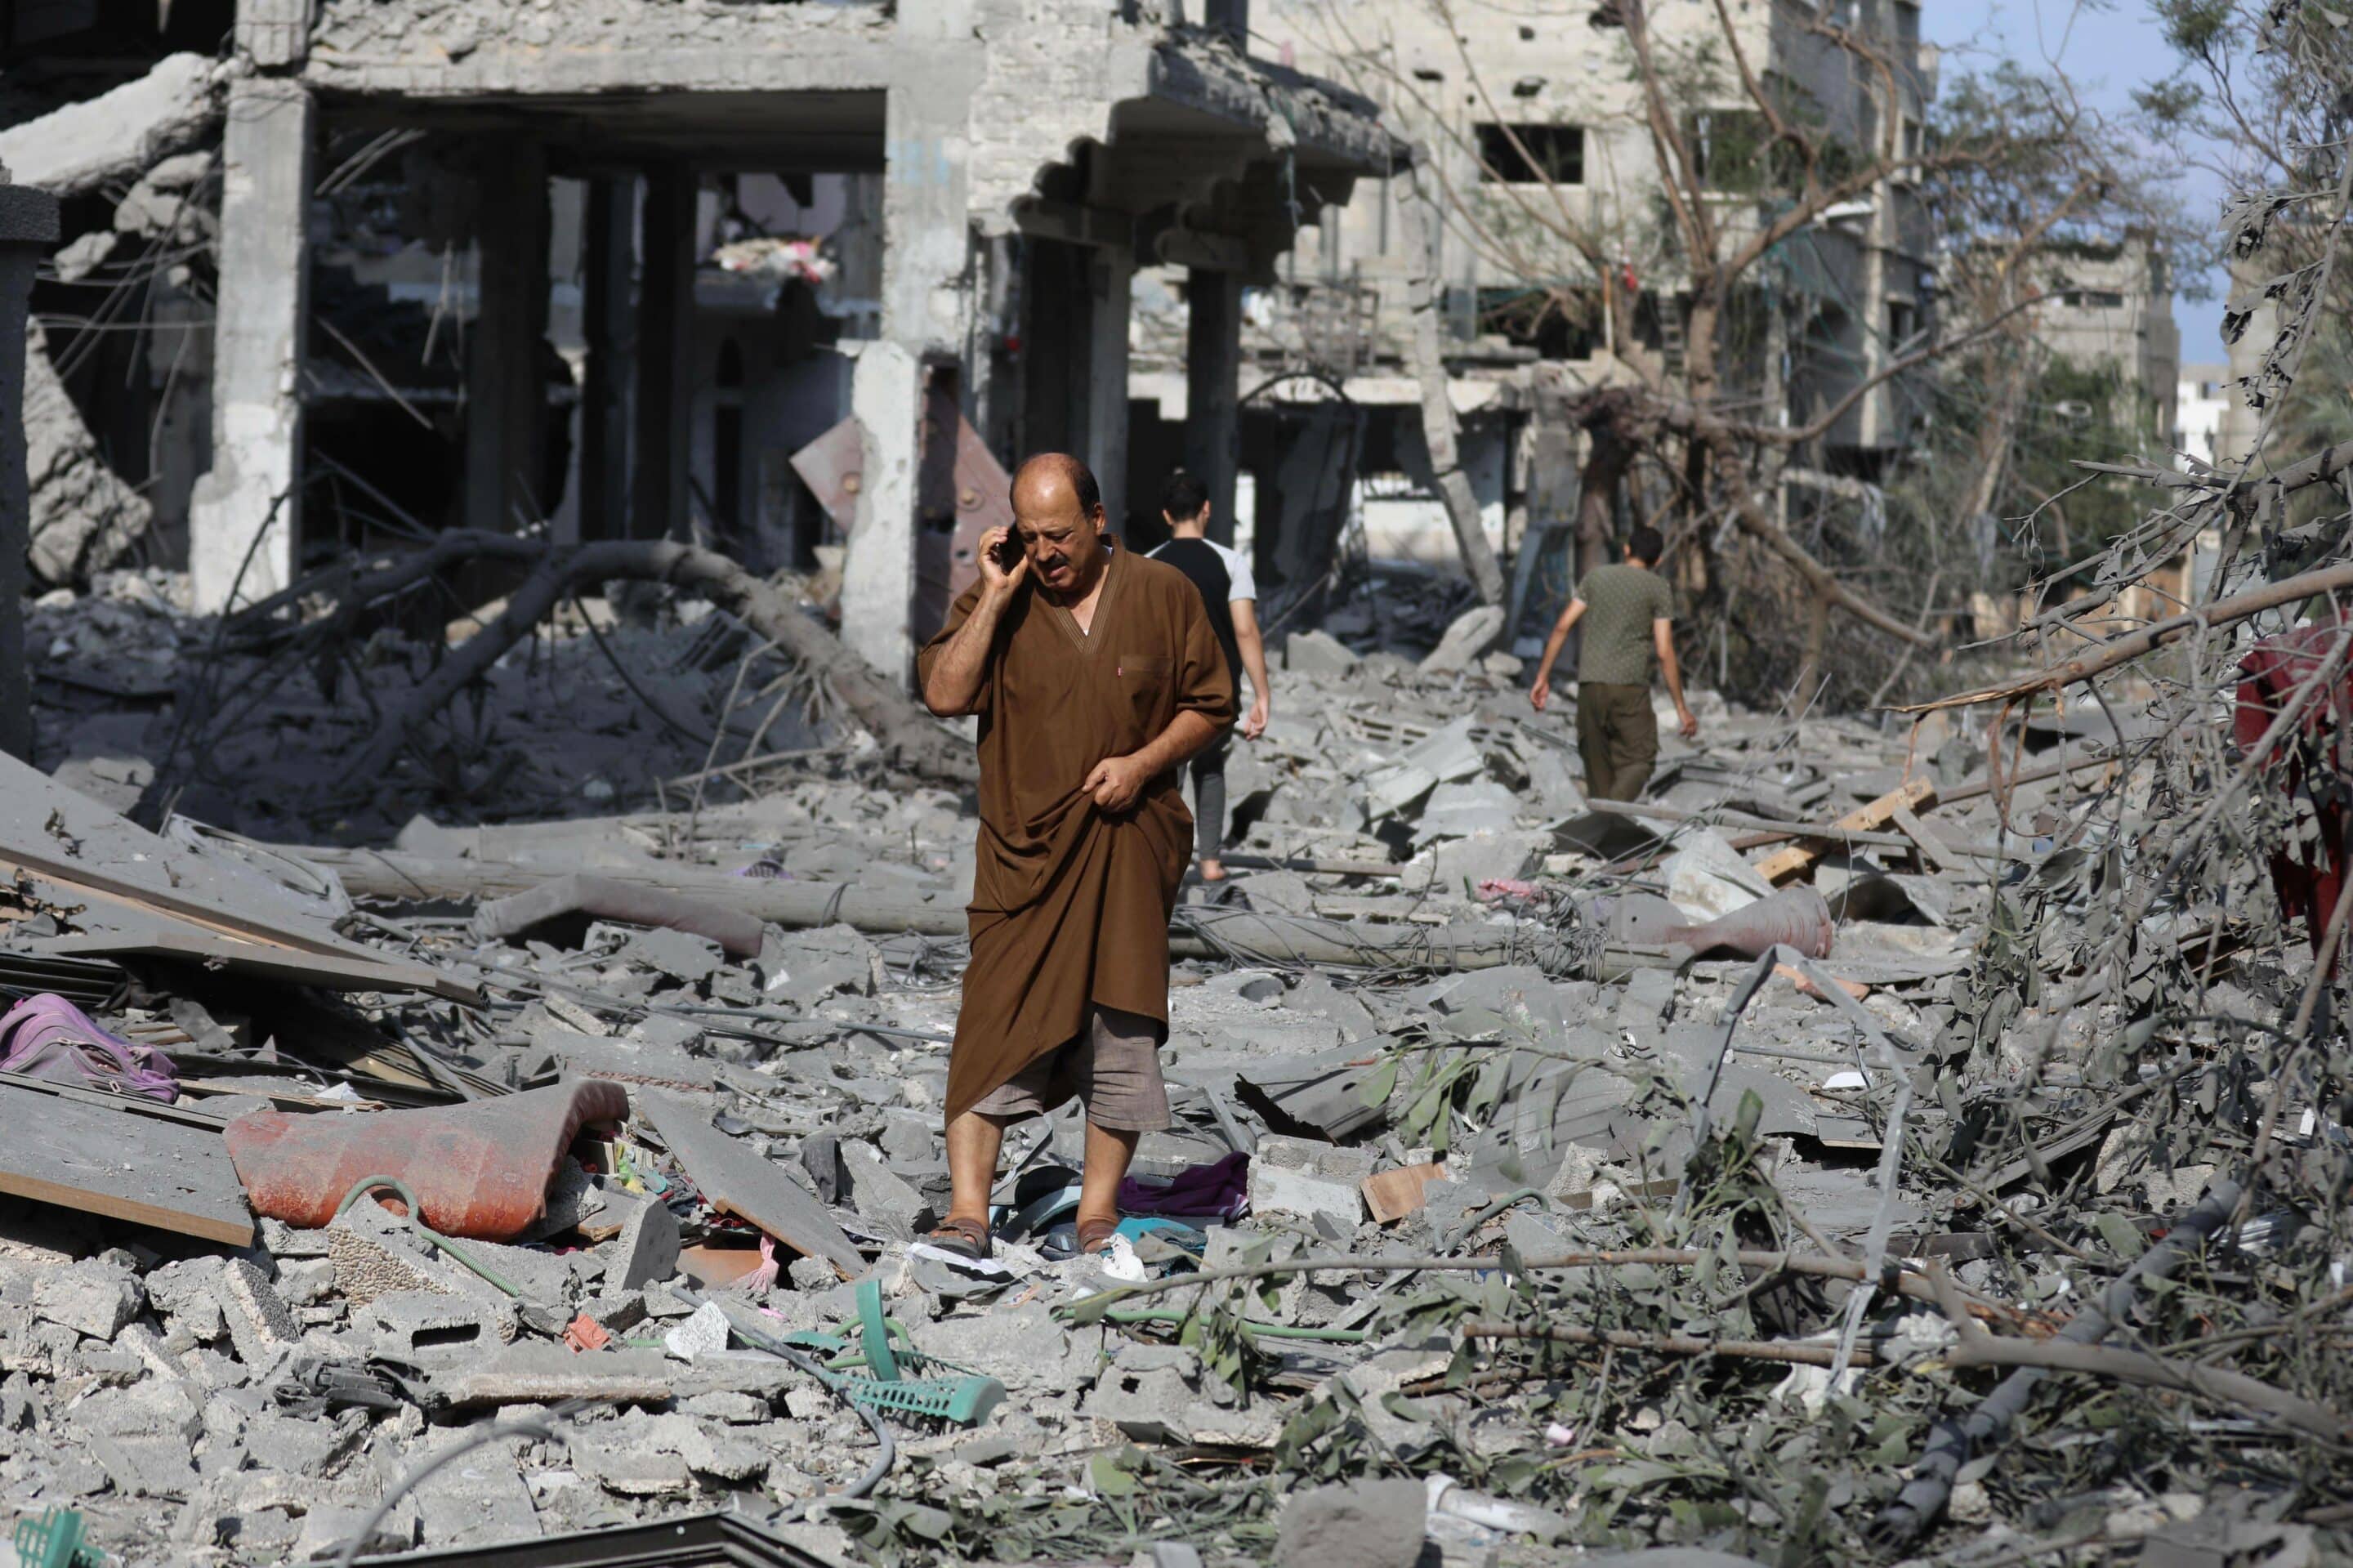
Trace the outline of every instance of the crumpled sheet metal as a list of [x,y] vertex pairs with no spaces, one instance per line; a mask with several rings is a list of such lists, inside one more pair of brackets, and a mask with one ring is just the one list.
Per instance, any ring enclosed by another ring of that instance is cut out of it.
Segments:
[[627,1091],[617,1083],[590,1079],[449,1107],[349,1115],[256,1111],[236,1118],[225,1131],[229,1153],[255,1212],[300,1228],[324,1227],[354,1184],[374,1175],[396,1178],[417,1195],[426,1224],[445,1234],[492,1242],[520,1237],[544,1215],[547,1194],[565,1150],[585,1125],[622,1120],[629,1114]]

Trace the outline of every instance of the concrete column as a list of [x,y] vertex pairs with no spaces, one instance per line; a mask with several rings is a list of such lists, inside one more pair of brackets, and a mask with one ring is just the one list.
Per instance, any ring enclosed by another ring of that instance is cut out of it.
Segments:
[[915,353],[888,337],[862,344],[854,365],[851,413],[859,421],[863,447],[856,514],[845,554],[840,601],[843,641],[875,670],[895,679],[905,679],[911,668],[915,529],[923,366]]
[[629,391],[635,338],[631,291],[637,227],[637,189],[634,175],[590,180],[583,238],[583,329],[586,353],[581,425],[579,526],[583,539],[607,539],[628,537],[629,417]]
[[[892,680],[906,680],[912,669],[915,531],[926,363],[961,362],[971,336],[969,179],[969,114],[974,69],[943,50],[887,91],[881,338],[861,349],[853,376],[852,406],[862,433],[861,483],[845,558],[842,602],[845,640],[875,669]],[[899,9],[899,31],[913,39],[949,41],[970,29],[970,6],[960,0],[910,0]]]
[[1091,300],[1086,435],[1082,456],[1097,477],[1113,531],[1124,529],[1127,491],[1129,324],[1134,266],[1132,253],[1124,248],[1104,247],[1091,252],[1088,267]]
[[190,560],[194,602],[198,611],[216,611],[268,596],[290,583],[301,515],[300,483],[302,434],[300,376],[306,350],[308,289],[307,207],[312,180],[315,105],[311,93],[297,80],[247,77],[232,83],[227,105],[218,260],[219,281],[214,328],[213,467],[195,485],[191,514]]
[[641,216],[631,535],[637,538],[691,537],[688,488],[692,423],[693,284],[697,180],[691,169],[681,164],[649,171]]
[[56,199],[42,191],[7,185],[5,167],[0,167],[0,751],[30,762],[33,738],[23,621],[29,528],[26,443],[22,415],[26,343],[26,312],[36,265],[60,236]]
[[534,143],[511,143],[483,149],[477,185],[477,316],[468,347],[466,517],[470,527],[505,533],[543,518],[554,498],[543,494],[547,401],[543,363],[547,325],[550,209],[543,149]]
[[1240,273],[1195,267],[1187,271],[1187,421],[1185,438],[1185,463],[1208,489],[1211,509],[1209,537],[1230,546],[1236,523],[1235,498],[1239,470],[1242,278]]

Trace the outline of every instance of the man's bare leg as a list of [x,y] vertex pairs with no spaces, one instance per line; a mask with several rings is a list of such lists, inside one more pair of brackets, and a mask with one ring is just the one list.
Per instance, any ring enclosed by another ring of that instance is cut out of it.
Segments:
[[[1007,1121],[970,1109],[948,1123],[945,1137],[947,1160],[951,1178],[952,1195],[949,1219],[979,1221],[985,1227],[988,1219],[989,1195],[995,1181]],[[1092,1164],[1092,1142],[1090,1137],[1089,1150]]]
[[1115,1224],[1120,1217],[1115,1194],[1133,1160],[1140,1136],[1137,1131],[1105,1128],[1090,1119],[1086,1122],[1081,1201],[1075,1217],[1082,1226],[1091,1221],[1103,1221]]

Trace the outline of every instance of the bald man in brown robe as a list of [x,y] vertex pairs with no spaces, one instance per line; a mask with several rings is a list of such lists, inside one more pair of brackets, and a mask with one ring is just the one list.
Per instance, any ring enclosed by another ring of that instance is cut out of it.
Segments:
[[1075,457],[1049,453],[1025,462],[1013,483],[1014,528],[992,530],[981,542],[981,580],[961,596],[917,662],[925,703],[937,715],[979,715],[980,830],[962,1005],[951,1054],[945,1114],[953,1206],[932,1243],[977,1257],[990,1251],[987,1207],[1006,1126],[1080,1097],[1087,1122],[1078,1242],[1083,1251],[1101,1251],[1117,1226],[1116,1192],[1142,1133],[1169,1124],[1157,1051],[1167,1032],[1168,921],[1190,853],[1192,822],[1177,788],[1177,768],[1231,725],[1233,686],[1198,591],[1176,568],[1111,547],[1096,481]]

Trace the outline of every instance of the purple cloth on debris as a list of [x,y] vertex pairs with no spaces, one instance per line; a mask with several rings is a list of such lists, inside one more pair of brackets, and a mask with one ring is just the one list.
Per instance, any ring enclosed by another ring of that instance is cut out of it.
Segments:
[[0,1018],[0,1070],[73,1086],[100,1088],[173,1103],[177,1094],[176,1072],[170,1059],[152,1045],[127,1041],[106,1031],[71,1003],[53,994],[44,993],[23,999]]
[[1189,1167],[1165,1183],[1146,1183],[1131,1177],[1122,1181],[1116,1201],[1122,1213],[1229,1220],[1239,1217],[1247,1205],[1248,1154],[1237,1151],[1210,1163]]

